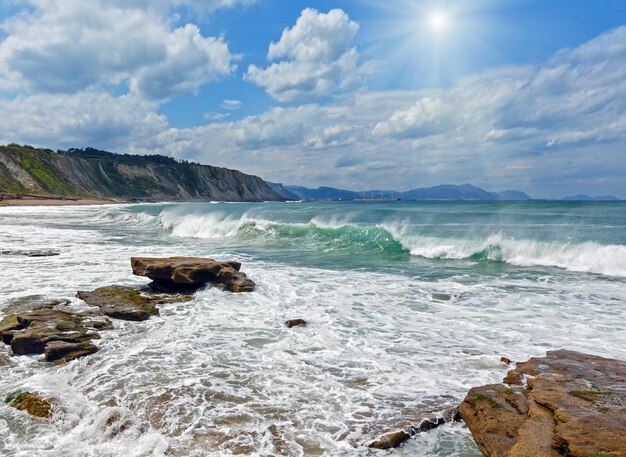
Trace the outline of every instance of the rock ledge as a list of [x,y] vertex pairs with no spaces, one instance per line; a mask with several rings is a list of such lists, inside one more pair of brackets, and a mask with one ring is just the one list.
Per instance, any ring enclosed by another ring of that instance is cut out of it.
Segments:
[[494,384],[471,389],[460,407],[460,413],[470,429],[481,451],[488,457],[591,457],[626,457],[626,362],[565,350],[549,351],[544,358],[531,358],[528,362],[519,363],[504,379],[505,384]]

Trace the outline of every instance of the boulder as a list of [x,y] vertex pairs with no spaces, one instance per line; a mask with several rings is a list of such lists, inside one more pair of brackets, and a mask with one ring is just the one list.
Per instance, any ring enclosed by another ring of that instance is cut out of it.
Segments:
[[72,343],[61,341],[52,341],[45,345],[44,352],[46,360],[50,362],[67,362],[84,356],[93,354],[99,350],[99,348],[89,341],[78,343]]
[[250,292],[254,290],[256,284],[240,271],[241,264],[235,261],[223,262],[205,258],[183,257],[160,258],[132,257],[131,262],[133,274],[140,276],[146,276],[154,281],[155,290],[172,291],[185,291],[196,290],[209,284],[217,284],[232,292]]
[[26,412],[33,416],[43,418],[50,418],[52,407],[52,402],[39,396],[29,392],[17,391],[10,395],[5,399],[5,403],[12,407]]
[[303,327],[307,325],[307,323],[305,320],[301,319],[294,319],[290,320],[285,321],[285,325],[289,328],[297,327],[299,326]]
[[[95,352],[97,348],[90,342],[99,338],[97,331],[113,328],[110,320],[101,314],[71,312],[65,307],[59,308],[43,308],[7,315],[0,323],[0,335],[4,343],[10,345],[14,354],[18,355],[39,354],[46,353],[46,359],[51,361],[70,360]],[[58,342],[73,344],[74,346],[63,346],[62,350]],[[61,350],[64,355],[59,355]]]
[[193,298],[188,295],[175,295],[175,296],[151,293],[134,288],[119,286],[110,286],[96,289],[92,291],[79,291],[76,296],[81,299],[91,306],[99,307],[102,312],[107,316],[112,318],[133,321],[143,321],[149,319],[150,317],[159,315],[159,311],[156,305],[175,302],[189,301]]
[[471,389],[460,407],[460,412],[481,451],[488,457],[555,457],[559,456],[576,457],[602,456],[626,457],[626,362],[565,350],[549,351],[545,357],[533,358],[526,362],[516,364],[516,368],[508,373],[503,384],[488,385]]

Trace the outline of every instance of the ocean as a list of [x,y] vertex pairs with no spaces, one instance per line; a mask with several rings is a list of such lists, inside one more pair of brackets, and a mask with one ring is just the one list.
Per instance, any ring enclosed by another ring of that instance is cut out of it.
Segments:
[[[47,364],[40,356],[12,357],[10,365],[0,366],[0,396],[22,388],[56,398],[59,408],[51,421],[38,420],[0,403],[0,456],[224,456],[228,455],[477,457],[481,455],[463,423],[452,423],[419,435],[395,451],[371,451],[366,446],[383,433],[403,428],[458,405],[471,387],[501,381],[509,368],[499,360],[503,356],[519,362],[553,349],[564,348],[626,360],[626,203],[529,202],[251,203],[152,204],[75,207],[0,207],[0,250],[55,249],[61,255],[50,257],[0,256],[0,311],[14,300],[27,296],[71,299],[76,310],[86,308],[74,293],[114,284],[141,286],[149,280],[131,275],[130,256],[196,256],[242,261],[242,270],[258,284],[254,293],[232,294],[213,288],[199,291],[192,302],[160,305],[160,315],[144,322],[114,321],[115,330],[101,332],[100,352],[64,365]],[[287,329],[285,320],[305,318],[308,327]],[[11,349],[3,345],[0,354],[9,355]]]

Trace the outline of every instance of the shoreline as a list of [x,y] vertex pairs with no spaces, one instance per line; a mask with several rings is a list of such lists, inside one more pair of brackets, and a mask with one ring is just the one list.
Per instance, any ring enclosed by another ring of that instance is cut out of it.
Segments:
[[126,201],[115,200],[99,198],[78,198],[74,199],[52,198],[35,198],[25,197],[23,198],[18,198],[0,199],[0,207],[7,206],[80,206],[95,205],[118,204],[122,204],[129,203]]

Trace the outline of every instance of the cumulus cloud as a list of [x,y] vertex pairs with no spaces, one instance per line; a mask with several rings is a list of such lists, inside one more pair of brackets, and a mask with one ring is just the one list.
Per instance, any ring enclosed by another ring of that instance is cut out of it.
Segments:
[[232,57],[226,43],[221,38],[203,37],[195,25],[189,24],[173,29],[168,16],[168,5],[161,1],[149,2],[145,0],[121,1],[94,0],[89,2],[78,0],[30,0],[31,10],[5,20],[2,26],[7,36],[0,43],[0,90],[29,93],[73,93],[97,86],[123,83],[128,81],[133,91],[152,99],[166,99],[172,96],[194,94],[202,84],[230,73]]
[[361,63],[359,53],[351,44],[359,29],[358,24],[350,19],[342,9],[334,9],[325,14],[310,8],[303,10],[294,27],[285,29],[279,41],[270,44],[267,58],[274,62],[264,69],[254,65],[250,65],[245,75],[245,79],[262,87],[275,99],[285,102],[305,98],[324,97],[346,89],[362,79],[372,68],[371,63]]

